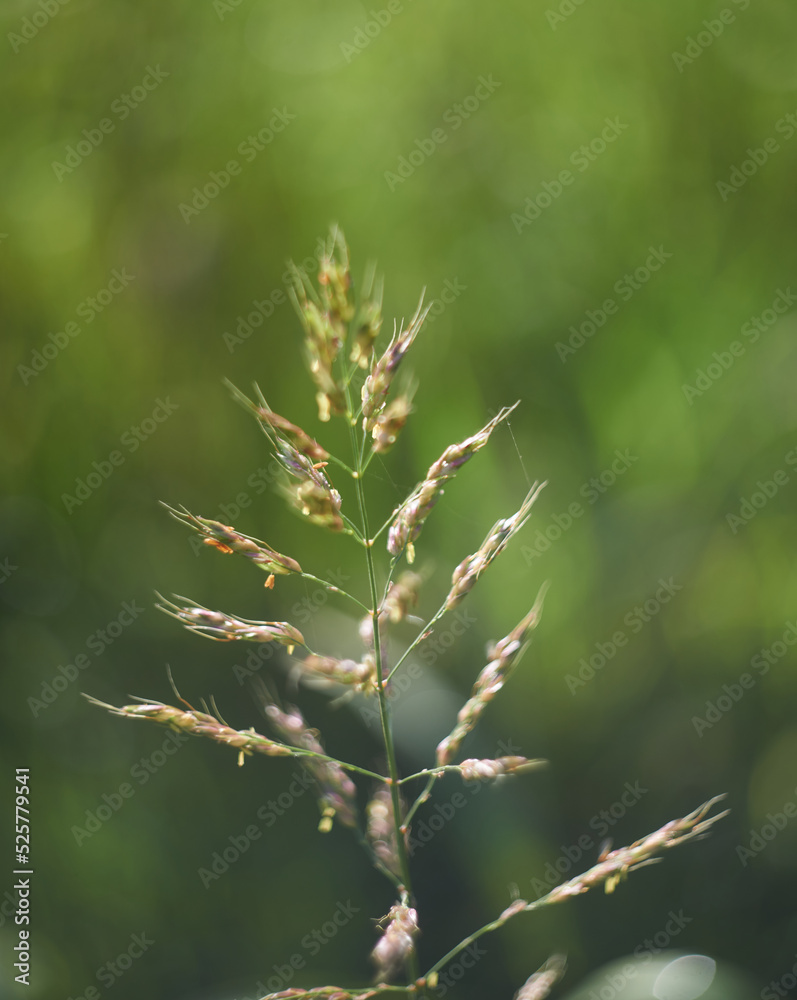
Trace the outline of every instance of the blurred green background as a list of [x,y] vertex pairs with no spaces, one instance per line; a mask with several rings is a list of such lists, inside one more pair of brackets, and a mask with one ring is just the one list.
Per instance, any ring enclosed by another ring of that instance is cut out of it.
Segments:
[[[443,2],[205,0],[201,3],[10,1],[4,5],[2,188],[0,192],[4,497],[0,515],[4,892],[0,933],[4,997],[241,1000],[286,986],[367,982],[375,924],[394,899],[345,829],[321,836],[312,795],[301,796],[268,829],[255,814],[291,786],[294,764],[257,759],[237,769],[234,753],[198,740],[165,758],[166,730],[112,718],[84,703],[80,691],[120,705],[132,694],[169,701],[167,662],[184,697],[196,705],[212,694],[230,724],[264,726],[243,672],[254,645],[204,643],[152,609],[154,588],[254,618],[291,619],[329,653],[357,652],[356,623],[345,608],[294,577],[267,593],[251,567],[202,549],[156,505],[164,499],[263,538],[319,575],[342,572],[364,594],[361,553],[344,539],[301,524],[267,488],[268,443],[221,384],[260,382],[271,406],[343,452],[342,427],[319,424],[302,358],[300,324],[283,295],[286,257],[308,262],[333,219],[346,231],[357,281],[370,258],[386,273],[386,322],[412,314],[422,286],[440,304],[407,363],[419,379],[415,413],[398,446],[368,483],[376,519],[386,516],[447,444],[471,434],[505,403],[522,404],[446,492],[420,539],[417,564],[429,571],[420,613],[436,610],[453,566],[478,546],[491,523],[517,510],[531,479],[549,480],[528,525],[467,601],[467,628],[414,657],[424,674],[395,699],[401,768],[426,764],[485,661],[485,644],[508,633],[550,579],[544,618],[522,666],[464,749],[469,756],[492,756],[502,743],[551,760],[550,769],[481,792],[414,855],[423,966],[507,905],[513,883],[529,899],[551,864],[574,874],[594,863],[605,835],[624,845],[723,791],[733,812],[705,842],[683,846],[606,897],[601,891],[514,922],[485,941],[485,954],[451,996],[508,998],[554,948],[570,955],[561,995],[663,997],[786,995],[794,984],[797,822],[784,812],[797,801],[795,635],[795,282],[797,9],[786,0],[632,5],[602,0],[465,5]],[[14,985],[10,809],[15,766],[30,766],[34,809],[31,987]],[[379,742],[355,705],[332,710],[321,693],[300,694],[307,716],[339,756],[379,767]],[[659,948],[718,963],[707,993],[704,960],[680,993],[603,970],[635,954],[649,972]],[[198,873],[254,823],[261,836],[207,888]],[[135,793],[90,837],[74,831],[127,781]],[[123,461],[78,504],[77,485],[116,450]],[[36,702],[82,653],[84,668],[49,705]],[[254,662],[290,698],[283,654]],[[446,780],[435,799],[443,808],[459,786]]]

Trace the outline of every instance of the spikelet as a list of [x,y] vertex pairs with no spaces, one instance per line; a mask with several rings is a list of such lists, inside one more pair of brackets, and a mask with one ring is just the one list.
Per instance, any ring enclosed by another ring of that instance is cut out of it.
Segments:
[[534,605],[530,611],[513,630],[493,647],[490,661],[481,672],[475,684],[470,698],[458,714],[458,722],[451,734],[437,746],[437,761],[439,765],[449,764],[458,751],[463,739],[474,727],[487,705],[504,685],[516,663],[529,634],[539,623],[546,586],[541,589]]
[[[367,822],[367,838],[375,855],[388,870],[397,878],[401,878],[401,870],[394,818],[394,808],[390,789],[384,784],[378,786],[366,808]],[[400,799],[401,812],[403,816],[404,804]]]
[[422,294],[417,309],[406,329],[401,325],[397,333],[394,325],[393,337],[381,357],[375,361],[361,389],[363,422],[363,428],[367,431],[373,431],[379,416],[383,411],[392,382],[402,360],[411,346],[431,308],[431,304],[424,308]]
[[[338,763],[332,760],[321,760],[306,755],[301,761],[317,782],[319,793],[318,799],[322,817],[318,828],[323,832],[329,832],[334,818],[349,827],[357,827],[356,786]],[[319,738],[318,731],[309,727],[299,709],[289,705],[284,711],[266,696],[265,689],[260,688],[261,697],[264,702],[264,710],[269,721],[286,742],[296,747],[318,754],[326,755]]]
[[382,321],[383,280],[381,276],[377,277],[373,264],[367,270],[363,284],[363,290],[356,319],[354,336],[350,359],[363,369],[369,367],[375,341],[381,329]]
[[388,535],[388,550],[394,557],[399,555],[406,549],[409,563],[414,560],[414,543],[420,533],[424,522],[442,494],[446,483],[455,476],[460,467],[487,443],[494,428],[518,406],[516,402],[512,407],[504,408],[478,432],[461,442],[449,446],[429,468],[425,478],[415,489],[397,511]]
[[522,773],[545,766],[547,761],[539,759],[530,759],[520,756],[506,756],[494,759],[466,759],[458,765],[464,781],[476,781],[489,780],[506,775]]
[[332,682],[349,686],[356,691],[368,694],[376,693],[376,675],[373,657],[366,657],[360,662],[350,659],[339,659],[311,654],[299,662],[298,668],[304,678],[310,681],[314,680]]
[[341,495],[335,490],[324,472],[324,463],[314,463],[305,455],[296,449],[286,438],[276,437],[275,442],[276,457],[292,481],[284,485],[283,491],[292,506],[312,523],[338,531],[342,530],[344,523],[340,513],[341,505]]
[[373,950],[372,956],[377,968],[377,978],[387,980],[394,977],[403,969],[414,950],[414,939],[418,933],[417,912],[404,903],[396,903],[383,920],[388,922],[379,941]]
[[203,537],[204,543],[226,554],[237,553],[251,559],[253,563],[270,575],[277,574],[302,573],[301,567],[297,561],[274,550],[266,543],[238,532],[233,528],[217,521],[195,516],[184,507],[177,510],[162,504],[175,519],[186,525]]
[[273,442],[275,438],[285,439],[299,452],[314,462],[325,462],[329,457],[329,452],[300,427],[276,413],[269,407],[262,392],[255,382],[254,387],[257,398],[257,403],[251,400],[232,383],[225,379],[225,383],[229,388],[234,399],[256,418],[266,436]]
[[301,632],[287,622],[264,622],[232,617],[222,612],[213,611],[195,603],[179,595],[173,595],[180,604],[167,600],[158,594],[161,603],[154,605],[160,610],[183,623],[188,630],[216,641],[231,641],[242,640],[256,642],[277,642],[287,647],[290,653],[296,645],[304,645],[305,641]]
[[549,995],[552,988],[563,977],[566,967],[566,958],[561,955],[553,955],[545,962],[541,968],[530,977],[516,995],[514,1000],[545,1000]]
[[513,516],[497,521],[487,535],[479,549],[460,563],[453,573],[451,588],[446,600],[446,607],[449,611],[458,606],[493,560],[502,552],[511,538],[528,520],[531,508],[545,484],[535,483],[527,495],[521,507]]
[[347,325],[355,311],[349,295],[351,284],[348,251],[343,235],[336,227],[332,227],[319,263],[318,293],[313,287],[306,273],[294,265],[291,265],[292,288],[291,297],[305,330],[305,351],[310,374],[317,387],[316,398],[320,419],[325,422],[334,414],[345,413],[345,388],[334,371],[335,363],[344,341]]
[[161,703],[144,701],[140,704],[115,707],[84,695],[91,704],[104,708],[115,715],[137,719],[145,719],[164,724],[175,730],[198,736],[203,736],[217,742],[231,746],[239,750],[239,764],[243,763],[243,756],[259,753],[269,756],[293,756],[294,752],[291,747],[276,742],[257,733],[252,729],[242,731],[234,730],[211,715],[191,709],[187,711]]

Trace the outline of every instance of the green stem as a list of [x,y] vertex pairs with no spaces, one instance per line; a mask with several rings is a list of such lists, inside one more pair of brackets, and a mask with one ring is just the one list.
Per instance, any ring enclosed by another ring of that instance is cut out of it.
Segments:
[[[357,457],[357,474],[355,479],[362,524],[362,533],[364,537],[367,569],[371,599],[371,609],[376,675],[381,725],[388,766],[392,806],[394,832],[402,886],[410,900],[413,894],[406,843],[402,830],[401,805],[399,790],[399,774],[392,731],[391,718],[387,702],[386,689],[387,682],[383,675],[382,653],[378,611],[380,605],[373,554],[373,543],[369,535],[368,517],[362,473],[365,444],[365,434],[358,449],[347,385],[347,398],[353,454]],[[415,983],[419,976],[419,964],[414,946],[409,954],[409,984]]]
[[385,776],[361,767],[340,760],[331,756],[302,748],[297,748],[291,747],[291,756],[296,757],[310,757],[327,762],[333,763],[341,767],[342,769],[359,773],[372,779],[384,782],[388,780]]
[[403,784],[421,777],[430,777],[434,779],[446,772],[461,772],[461,765],[442,765],[438,767],[425,769],[405,777],[400,780],[399,784]]
[[429,631],[444,615],[447,609],[445,602],[430,620],[425,624],[416,637],[399,658],[387,677],[387,681],[389,681],[411,652],[422,640],[428,636]]
[[514,916],[522,912],[531,912],[551,902],[553,891],[532,902],[520,901],[523,905],[514,910],[510,905],[502,915],[472,933],[462,940],[427,971],[424,978],[427,978],[440,970],[458,954],[484,935],[500,928]]
[[355,603],[366,612],[371,612],[369,608],[355,597],[346,591],[324,580],[306,572],[302,572],[301,575],[304,578],[318,583],[330,592],[340,594],[346,597]]
[[[404,827],[408,828],[411,820],[417,810],[429,798],[433,786],[437,778],[437,774],[431,773],[423,791],[416,799],[408,811],[403,822]],[[416,774],[411,777],[417,777]]]

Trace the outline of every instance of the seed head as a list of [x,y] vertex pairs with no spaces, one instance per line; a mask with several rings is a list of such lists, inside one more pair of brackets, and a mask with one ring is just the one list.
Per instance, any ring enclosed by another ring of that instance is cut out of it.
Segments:
[[502,552],[511,538],[528,520],[531,508],[545,484],[535,483],[527,495],[521,508],[511,517],[497,521],[488,534],[479,549],[460,563],[453,573],[451,589],[446,600],[446,608],[450,610],[458,606],[496,556]]
[[226,554],[237,553],[245,556],[268,574],[302,573],[301,567],[296,560],[275,551],[266,543],[238,532],[234,528],[217,521],[195,516],[183,507],[177,510],[163,504],[174,518],[192,529],[203,537],[205,544],[213,547]]
[[259,753],[271,756],[293,756],[293,751],[290,747],[272,740],[255,732],[253,729],[238,732],[207,713],[181,709],[161,703],[141,701],[143,703],[117,707],[101,702],[87,695],[84,695],[90,703],[106,709],[113,714],[134,719],[145,719],[164,724],[175,730],[199,736],[203,736],[217,742],[235,747],[239,750],[239,764],[243,763],[244,755]]
[[375,341],[381,329],[382,319],[383,279],[376,276],[375,266],[371,266],[367,269],[363,285],[363,292],[355,325],[355,331],[350,360],[363,369],[369,367]]
[[506,756],[494,759],[468,759],[461,762],[458,766],[465,781],[473,781],[488,780],[506,775],[522,773],[547,765],[547,761],[538,759],[530,760],[521,756]]
[[400,432],[405,425],[412,410],[412,390],[395,397],[380,414],[374,419],[371,431],[373,442],[372,448],[375,453],[383,454],[389,451],[395,443]]
[[518,661],[528,635],[539,623],[547,584],[540,591],[532,609],[510,633],[492,647],[490,661],[481,672],[475,684],[470,698],[458,713],[458,722],[451,734],[437,746],[437,761],[439,765],[449,764],[458,751],[463,739],[475,726],[487,705],[501,689]]
[[[301,761],[315,779],[319,790],[318,802],[322,817],[319,828],[322,832],[328,832],[332,826],[332,821],[336,818],[346,826],[357,827],[356,786],[338,763],[332,760],[322,760],[306,755]],[[288,706],[283,710],[267,697],[265,689],[261,688],[261,697],[264,702],[264,711],[271,724],[287,743],[313,753],[326,755],[317,730],[309,727],[299,709],[294,706]]]
[[[367,837],[374,853],[384,866],[398,878],[401,878],[401,867],[396,837],[392,796],[388,787],[382,783],[377,789],[366,807],[367,823]],[[404,811],[404,805],[401,801],[402,816]]]
[[310,373],[318,389],[316,397],[320,418],[323,422],[329,420],[331,414],[343,414],[346,408],[344,387],[334,372],[334,365],[344,341],[347,325],[355,312],[349,296],[351,284],[348,251],[343,235],[336,227],[332,228],[319,263],[318,292],[314,289],[305,271],[291,264],[292,287],[291,296],[305,330],[305,352]]
[[275,445],[277,458],[292,481],[284,485],[284,492],[290,503],[305,517],[311,522],[335,531],[342,530],[344,523],[340,513],[342,500],[339,493],[332,486],[324,471],[324,463],[314,463],[305,455],[300,452],[285,438],[277,438]]
[[389,345],[379,359],[375,361],[361,389],[363,422],[363,428],[368,431],[372,431],[385,406],[387,396],[395,374],[403,358],[411,346],[429,311],[430,306],[423,308],[423,293],[418,306],[406,330],[401,326],[397,333],[394,324],[394,333]]
[[420,533],[424,522],[442,494],[447,481],[455,476],[460,467],[487,443],[493,430],[502,421],[516,408],[517,404],[504,409],[477,433],[459,443],[449,446],[428,470],[425,478],[403,503],[397,512],[389,531],[387,548],[391,555],[398,556],[406,549],[409,563],[414,560],[414,543]]
[[173,595],[179,603],[169,601],[158,594],[161,603],[154,605],[160,610],[183,623],[188,630],[200,635],[219,641],[245,640],[255,642],[277,642],[287,647],[290,653],[296,645],[305,645],[304,637],[298,629],[286,622],[266,622],[235,618],[224,613],[210,610],[179,595]]
[[403,903],[396,903],[383,920],[389,921],[372,953],[372,957],[377,967],[377,978],[387,980],[400,973],[414,949],[414,939],[418,933],[417,912]]
[[552,955],[539,970],[530,977],[516,995],[514,1000],[545,1000],[549,995],[552,988],[563,977],[566,966],[566,958],[561,955]]
[[361,663],[351,659],[338,659],[310,654],[298,663],[299,669],[306,679],[333,682],[350,686],[353,690],[370,694],[376,692],[376,684],[375,665],[372,658],[364,658]]

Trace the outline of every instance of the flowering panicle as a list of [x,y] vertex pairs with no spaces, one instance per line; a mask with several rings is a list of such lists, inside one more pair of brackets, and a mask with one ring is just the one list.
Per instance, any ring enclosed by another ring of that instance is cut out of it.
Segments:
[[296,645],[305,645],[305,640],[300,631],[288,623],[282,622],[264,622],[232,617],[222,612],[213,611],[195,603],[179,595],[173,595],[181,604],[166,600],[161,595],[157,595],[162,603],[155,604],[158,609],[182,622],[188,630],[218,641],[228,641],[243,640],[255,642],[277,642],[287,647],[290,653]]
[[553,986],[563,977],[566,967],[566,958],[561,955],[553,955],[545,962],[541,968],[530,977],[516,995],[514,1000],[544,1000],[548,997]]
[[266,543],[238,532],[233,528],[217,521],[195,516],[182,506],[178,511],[163,503],[163,505],[175,519],[185,524],[202,536],[205,544],[213,547],[225,554],[237,553],[246,556],[256,565],[268,573],[272,586],[274,574],[302,573],[301,567],[297,561],[274,550]]
[[445,605],[448,610],[457,607],[475,584],[479,577],[506,546],[511,538],[527,522],[533,504],[546,484],[535,483],[527,495],[520,509],[513,516],[497,521],[488,534],[479,549],[460,563],[452,574],[452,584]]
[[[436,764],[401,777],[393,732],[392,678],[447,611],[457,608],[485,571],[526,523],[544,484],[534,483],[516,514],[496,521],[477,549],[455,568],[444,603],[428,621],[414,617],[424,574],[397,568],[402,555],[414,562],[414,546],[429,515],[460,468],[487,444],[494,430],[519,404],[502,409],[476,433],[447,447],[388,520],[372,533],[364,474],[375,457],[390,450],[412,412],[414,381],[400,368],[430,311],[422,296],[408,324],[395,324],[387,347],[377,350],[376,340],[382,328],[383,282],[372,265],[366,271],[362,292],[355,305],[347,245],[335,226],[319,249],[317,280],[311,281],[307,269],[291,265],[291,297],[304,329],[304,347],[321,421],[345,414],[354,459],[350,468],[296,424],[272,410],[256,382],[251,399],[228,382],[234,398],[257,420],[277,456],[279,488],[307,521],[354,537],[366,559],[368,598],[304,571],[296,560],[222,522],[196,516],[184,507],[166,509],[220,553],[243,555],[267,574],[266,587],[272,587],[278,575],[300,574],[356,606],[363,649],[357,660],[317,654],[308,647],[301,632],[288,622],[247,620],[199,605],[182,596],[159,597],[157,607],[195,633],[214,640],[282,644],[291,652],[301,646],[288,679],[347,698],[354,693],[377,700],[386,767],[378,772],[327,755],[317,729],[311,728],[299,708],[279,703],[260,678],[253,680],[273,739],[251,729],[235,730],[223,721],[213,701],[199,713],[174,690],[182,708],[143,699],[117,708],[89,697],[89,702],[121,717],[149,720],[236,749],[239,765],[251,754],[297,759],[305,769],[321,811],[319,830],[327,833],[336,821],[356,832],[379,872],[395,887],[394,905],[378,923],[379,937],[371,954],[377,974],[371,986],[288,987],[261,1000],[370,1000],[392,993],[427,1000],[440,985],[440,970],[482,936],[499,928],[516,915],[566,900],[601,885],[609,893],[634,869],[658,860],[665,850],[703,834],[726,813],[708,817],[720,796],[625,848],[604,849],[591,869],[567,880],[533,901],[514,898],[498,917],[467,935],[422,975],[415,946],[419,930],[409,857],[409,828],[416,811],[429,799],[438,778],[457,772],[465,782],[488,782],[540,768],[548,762],[517,755],[506,748],[494,759],[460,758],[462,744],[517,665],[540,618],[546,586],[541,589],[532,608],[510,633],[487,649],[486,660],[450,733],[436,747]],[[544,1000],[564,972],[566,959],[554,954],[518,991],[514,1000]],[[332,462],[352,477],[360,517],[357,525],[327,474]],[[419,629],[403,653],[391,663],[390,630],[407,619]],[[383,568],[376,566],[374,540],[385,532],[390,560],[385,588],[379,586]],[[375,782],[363,818],[358,815],[358,790],[349,774]],[[406,804],[402,796],[423,778],[427,782]]]
[[409,563],[414,560],[414,542],[420,533],[424,522],[442,494],[447,481],[455,476],[460,467],[487,443],[495,427],[508,416],[518,404],[516,402],[512,407],[504,408],[478,432],[462,442],[449,446],[429,469],[426,476],[399,508],[389,531],[387,548],[391,555],[398,556],[406,549]]
[[167,725],[173,729],[194,735],[207,737],[216,742],[229,745],[239,750],[239,765],[243,764],[244,756],[259,753],[269,756],[294,756],[294,750],[290,747],[272,740],[257,733],[252,729],[242,731],[234,730],[211,715],[191,709],[187,711],[161,703],[142,701],[142,703],[116,707],[84,695],[90,703],[106,709],[113,714],[130,718],[145,719]]
[[475,684],[470,698],[458,713],[458,721],[454,731],[437,746],[437,762],[441,765],[449,764],[457,752],[463,739],[474,727],[487,705],[503,686],[517,662],[527,637],[539,622],[546,587],[543,587],[530,611],[513,630],[493,647],[490,653],[490,661],[481,672]]
[[363,285],[363,291],[356,320],[352,349],[349,359],[363,369],[368,368],[374,347],[374,343],[381,329],[382,321],[383,280],[381,276],[377,277],[375,267],[371,266],[366,273]]
[[[318,828],[323,832],[329,831],[335,818],[348,827],[357,827],[356,786],[336,761],[305,756],[302,761],[317,783],[319,790],[319,806],[323,815]],[[309,727],[299,709],[289,705],[285,711],[268,699],[263,688],[261,690],[265,713],[271,724],[284,740],[294,746],[317,754],[326,755],[319,738],[318,731]]]
[[305,347],[310,374],[317,386],[316,400],[321,421],[329,420],[331,414],[345,413],[345,387],[334,372],[334,365],[344,341],[348,324],[354,314],[354,307],[349,296],[351,285],[348,251],[341,232],[336,227],[332,230],[319,264],[318,293],[314,289],[305,272],[292,265],[292,298],[305,330]]
[[545,766],[549,762],[539,759],[530,759],[520,756],[506,756],[494,759],[467,759],[461,762],[458,766],[465,781],[473,781],[488,780],[506,775],[522,773]]
[[371,694],[376,691],[376,672],[373,657],[364,657],[362,663],[349,659],[339,659],[311,654],[299,662],[298,667],[305,679],[327,682],[334,682],[352,687],[355,691]]
[[377,978],[387,980],[398,974],[406,964],[414,950],[414,939],[418,933],[417,911],[402,902],[394,905],[383,920],[388,922],[379,941],[373,950],[372,956],[377,968]]
[[363,430],[372,431],[376,424],[377,419],[382,412],[395,374],[403,358],[408,351],[428,314],[431,305],[423,307],[423,294],[407,329],[403,328],[403,322],[397,333],[394,326],[393,337],[382,355],[375,361],[361,389],[363,424]]
[[391,792],[386,785],[379,785],[366,808],[367,824],[367,837],[374,853],[384,866],[397,878],[401,878],[401,869],[396,832],[397,827],[401,825],[404,811],[404,803],[400,801],[402,815],[396,824]]

